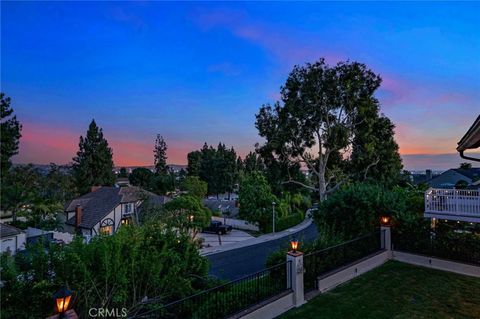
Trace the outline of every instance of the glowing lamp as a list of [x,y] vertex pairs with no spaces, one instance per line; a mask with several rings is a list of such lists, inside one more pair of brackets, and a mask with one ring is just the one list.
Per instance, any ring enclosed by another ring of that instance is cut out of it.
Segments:
[[382,226],[390,226],[391,224],[391,216],[386,215],[382,215],[380,218],[380,222]]
[[63,287],[52,296],[55,300],[57,313],[59,313],[61,318],[65,313],[69,307],[72,295],[72,293],[68,288],[64,287]]
[[193,222],[194,218],[194,215],[189,215],[189,217],[188,217],[190,222]]
[[299,244],[299,241],[295,239],[292,239],[290,242],[292,252],[296,252],[298,248]]

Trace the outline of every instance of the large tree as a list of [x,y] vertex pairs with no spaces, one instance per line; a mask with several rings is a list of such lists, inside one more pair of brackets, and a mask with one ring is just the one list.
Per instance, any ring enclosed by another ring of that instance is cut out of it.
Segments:
[[239,163],[236,153],[233,147],[229,149],[222,143],[218,143],[217,149],[205,143],[200,151],[193,151],[188,154],[188,176],[197,176],[208,184],[208,194],[218,194],[226,192],[232,192],[240,177],[241,162]]
[[272,225],[272,204],[274,201],[278,202],[264,176],[259,171],[254,171],[246,176],[240,186],[239,194],[240,214],[241,218],[251,222],[258,222],[260,227],[264,232],[268,227]]
[[2,210],[11,212],[13,221],[16,222],[17,218],[17,214],[23,210],[31,204],[35,198],[39,197],[41,190],[45,190],[42,184],[42,176],[37,169],[34,168],[32,164],[28,165],[25,165],[13,167],[10,171],[7,178],[2,183],[1,188],[1,208]]
[[159,134],[157,134],[154,150],[154,159],[155,173],[160,175],[161,174],[167,174],[168,172],[167,159],[167,150],[168,148],[166,143],[163,137]]
[[346,177],[341,177],[332,170],[327,170],[330,156],[337,153],[346,156],[351,152],[358,111],[361,105],[375,101],[374,92],[380,85],[382,79],[364,65],[356,62],[341,62],[334,66],[328,66],[322,58],[318,61],[312,64],[308,63],[304,66],[295,66],[281,90],[281,100],[274,105],[263,105],[256,117],[256,125],[260,135],[266,139],[266,143],[273,153],[280,160],[305,166],[309,169],[313,178],[312,183],[305,183],[292,178],[286,182],[300,185],[317,193],[319,200],[323,201],[328,193],[333,191],[346,181]]
[[193,241],[196,241],[196,236],[201,229],[209,225],[211,218],[211,211],[203,205],[200,198],[188,195],[184,195],[176,198],[165,204],[163,209],[160,215],[160,219],[165,221],[179,231],[179,234],[190,235]]
[[80,135],[79,150],[77,156],[73,158],[73,174],[75,178],[79,192],[83,194],[89,192],[92,186],[112,186],[115,181],[115,175],[113,171],[113,167],[112,150],[109,146],[107,140],[104,138],[102,129],[98,127],[93,119],[90,124],[85,138]]
[[149,189],[151,182],[154,177],[154,173],[148,169],[146,168],[140,167],[132,170],[131,174],[129,176],[129,181],[131,185],[138,186],[144,189]]
[[183,191],[186,191],[188,195],[196,197],[201,199],[205,197],[207,193],[208,187],[207,183],[203,181],[197,176],[187,176],[182,182],[180,186]]
[[1,140],[0,149],[1,172],[2,178],[11,166],[10,158],[18,153],[19,140],[21,136],[21,131],[22,127],[14,114],[12,117],[13,111],[10,105],[11,101],[10,97],[6,97],[4,93],[0,93],[0,136]]
[[399,148],[394,138],[394,124],[385,116],[379,114],[379,104],[374,99],[371,102],[359,108],[356,122],[358,123],[354,130],[353,148],[349,168],[350,174],[353,175],[355,180],[360,181],[368,180],[376,182],[388,187],[398,184],[401,178],[401,172],[403,167],[401,158],[399,154]]

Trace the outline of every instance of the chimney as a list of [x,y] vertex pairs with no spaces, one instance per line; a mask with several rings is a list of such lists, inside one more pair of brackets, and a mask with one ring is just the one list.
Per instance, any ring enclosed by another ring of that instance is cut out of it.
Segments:
[[91,186],[91,192],[94,192],[102,187],[103,186]]
[[426,180],[428,181],[432,179],[432,171],[429,169],[427,169],[426,172]]
[[82,207],[81,205],[77,205],[75,209],[75,227],[78,229],[81,223],[82,219]]

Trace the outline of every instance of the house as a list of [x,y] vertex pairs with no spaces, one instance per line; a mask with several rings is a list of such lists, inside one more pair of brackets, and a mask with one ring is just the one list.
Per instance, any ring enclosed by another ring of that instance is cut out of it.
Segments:
[[[473,225],[475,223],[480,223],[480,189],[478,189],[480,177],[480,168],[470,168],[466,169],[450,169],[439,176],[429,181],[431,188],[425,192],[425,211],[424,216],[431,219],[433,227],[438,220],[446,220],[461,222],[468,222]],[[467,156],[463,153],[467,150],[475,149],[480,147],[480,116],[478,116],[474,123],[458,143],[457,150],[462,158],[473,161],[480,161],[478,158]],[[456,183],[463,180],[468,184],[467,189],[454,189]]]
[[480,180],[480,168],[474,168],[464,169],[459,168],[455,169],[450,169],[435,177],[431,179],[426,182],[430,187],[437,188],[454,188],[457,183],[461,181],[465,182],[469,185],[473,185],[476,181]]
[[170,198],[157,195],[137,187],[111,187],[101,186],[99,187],[92,187],[92,191],[84,195],[73,200],[66,205],[64,212],[64,230],[71,233],[78,233],[90,238],[100,234],[114,234],[122,225],[131,223],[138,219],[138,214],[142,206],[148,202],[156,206],[165,204]]
[[2,254],[3,253],[15,254],[17,251],[25,249],[26,238],[26,234],[22,230],[7,224],[1,223],[0,224],[1,249]]
[[480,161],[480,158],[468,156],[464,154],[465,151],[473,149],[476,149],[480,147],[480,114],[466,133],[458,143],[457,150],[462,158],[473,161]]

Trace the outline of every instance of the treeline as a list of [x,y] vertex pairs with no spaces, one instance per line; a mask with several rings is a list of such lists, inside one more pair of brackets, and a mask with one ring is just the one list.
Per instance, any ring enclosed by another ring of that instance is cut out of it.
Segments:
[[230,193],[236,190],[241,179],[243,168],[243,164],[242,160],[236,153],[232,146],[229,150],[223,143],[219,143],[217,148],[210,146],[205,143],[202,149],[188,153],[187,157],[188,161],[187,174],[190,176],[197,176],[202,180],[208,184],[207,193],[217,195],[223,193]]

